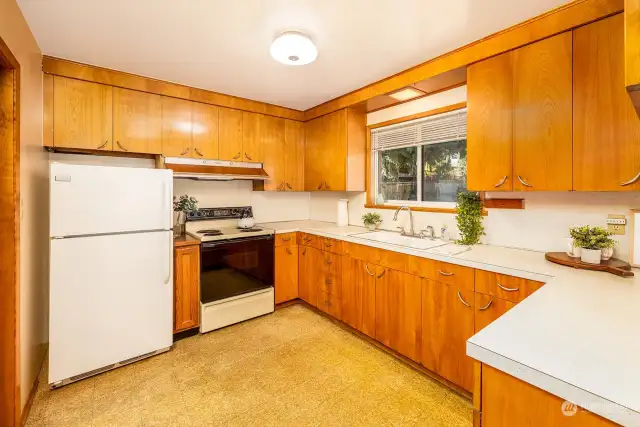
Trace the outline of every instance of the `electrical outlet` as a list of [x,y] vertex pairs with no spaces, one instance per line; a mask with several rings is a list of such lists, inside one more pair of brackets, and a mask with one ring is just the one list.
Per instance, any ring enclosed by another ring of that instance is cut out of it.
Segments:
[[616,235],[624,235],[626,232],[626,216],[622,215],[609,214],[606,222],[608,226],[608,231]]

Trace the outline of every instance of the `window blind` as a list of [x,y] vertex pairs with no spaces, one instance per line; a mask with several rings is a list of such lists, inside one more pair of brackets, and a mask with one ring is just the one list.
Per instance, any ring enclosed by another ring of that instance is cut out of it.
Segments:
[[396,148],[401,148],[426,144],[433,144],[464,139],[467,137],[467,118],[466,109],[463,109],[419,119],[404,123],[373,129],[371,134],[372,146],[372,151],[386,150]]

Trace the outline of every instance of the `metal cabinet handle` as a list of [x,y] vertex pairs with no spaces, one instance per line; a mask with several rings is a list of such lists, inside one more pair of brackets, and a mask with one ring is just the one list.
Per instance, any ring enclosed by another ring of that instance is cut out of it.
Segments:
[[452,276],[456,273],[451,273],[440,271],[442,270],[437,270],[438,273],[444,276]]
[[189,152],[190,148],[185,148],[181,153],[180,155],[185,155]]
[[308,242],[312,241],[312,239],[308,237],[304,237],[303,240],[304,242],[308,243]]
[[498,283],[497,286],[503,290],[505,291],[512,292],[519,291],[519,288],[511,288],[505,287]]
[[245,151],[244,155],[245,153],[245,157],[249,160],[253,160],[252,159]]
[[484,311],[486,310],[492,305],[493,299],[491,299],[488,304],[483,307],[481,307],[480,306],[479,311]]
[[291,191],[293,189],[291,185],[287,182],[286,184],[287,188],[289,188]]
[[291,241],[291,237],[286,237],[288,238],[282,237],[281,240],[284,241]]
[[519,175],[517,175],[518,180],[522,183],[521,184],[527,187],[533,187],[532,185],[528,183]]
[[318,190],[322,189],[323,183],[321,182],[317,188]]
[[326,260],[325,258],[325,263],[328,264],[332,264],[332,261],[331,260],[327,258]]
[[233,159],[237,159],[241,157],[241,152],[237,152],[239,153],[237,155],[233,157]]
[[332,280],[328,278],[326,280],[325,278],[325,283],[326,285],[330,285],[332,284]]
[[332,243],[328,242],[324,242],[325,247],[332,247],[333,245]]
[[368,264],[365,264],[365,267],[366,271],[370,276],[374,276],[374,273],[371,272],[368,267]]
[[117,146],[122,150],[124,151],[128,151],[128,149],[127,149],[122,145],[121,145],[119,141],[116,141]]
[[200,156],[203,157],[204,155],[197,149],[199,148],[194,148],[195,153]]
[[306,255],[306,248],[303,248],[302,253],[303,256]]
[[95,148],[97,149],[101,149],[105,147],[106,147],[107,143],[108,145],[108,141],[107,139],[104,143],[97,147]]
[[292,251],[287,247],[286,246],[285,250],[287,253],[291,255],[292,253]]
[[376,277],[379,279],[381,278],[385,275],[386,271],[387,270],[383,270],[381,274]]
[[496,188],[497,188],[503,185],[506,181],[508,176],[506,174],[498,183],[493,186]]
[[330,190],[330,187],[326,182],[325,180],[324,183],[325,189]]
[[465,301],[462,296],[459,290],[457,293],[458,298],[465,306],[470,307],[470,304]]
[[634,183],[640,179],[640,173],[638,173],[635,177],[628,181],[620,184],[621,186],[625,186],[630,185]]
[[283,188],[283,183],[282,183],[277,187],[277,191],[281,191],[283,190],[282,186]]

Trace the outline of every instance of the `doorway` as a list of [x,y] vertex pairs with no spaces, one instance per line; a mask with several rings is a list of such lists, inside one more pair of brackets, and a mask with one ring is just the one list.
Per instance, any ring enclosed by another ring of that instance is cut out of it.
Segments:
[[4,42],[0,38],[0,426],[17,426],[20,421],[21,404],[20,399],[19,334],[19,232],[20,228],[19,189],[19,155],[20,151],[19,136],[19,64]]

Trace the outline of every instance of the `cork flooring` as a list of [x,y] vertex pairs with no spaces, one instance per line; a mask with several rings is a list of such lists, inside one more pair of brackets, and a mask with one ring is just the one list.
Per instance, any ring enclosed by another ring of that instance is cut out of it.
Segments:
[[172,351],[53,391],[47,389],[46,365],[41,374],[39,387],[27,423],[27,427],[44,426],[56,427],[147,426],[444,426],[472,426],[472,410],[470,402],[447,388],[417,372],[391,356],[302,305],[293,305],[266,316],[206,334],[185,339],[176,343]]

